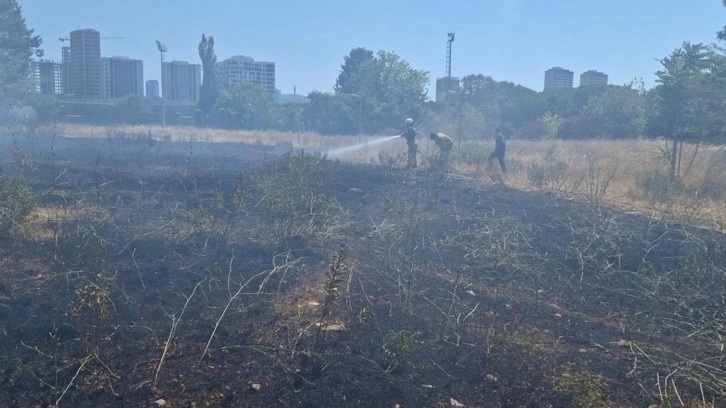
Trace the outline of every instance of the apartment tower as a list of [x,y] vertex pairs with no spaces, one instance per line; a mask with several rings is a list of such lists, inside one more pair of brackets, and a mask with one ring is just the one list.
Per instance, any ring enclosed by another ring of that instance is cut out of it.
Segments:
[[101,56],[100,35],[99,31],[92,29],[81,29],[70,32],[70,93],[81,97],[98,98],[102,97],[103,87]]

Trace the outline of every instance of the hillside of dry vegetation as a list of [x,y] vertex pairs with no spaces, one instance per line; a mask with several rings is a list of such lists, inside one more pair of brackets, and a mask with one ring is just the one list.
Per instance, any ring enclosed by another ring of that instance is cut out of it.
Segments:
[[470,177],[426,170],[408,172],[386,164],[333,162],[315,154],[287,153],[289,145],[222,143],[142,137],[70,138],[19,140],[4,151],[4,174],[25,181],[37,200],[25,222],[8,224],[0,248],[0,318],[1,406],[418,406],[614,406],[725,404],[726,237],[718,231],[622,211],[599,200],[588,203],[541,191],[524,191]]
[[[690,223],[700,223],[726,230],[726,150],[723,146],[699,144],[685,144],[680,154],[682,165],[677,183],[670,183],[667,175],[669,151],[664,140],[547,140],[539,141],[513,140],[509,142],[507,157],[509,173],[504,177],[488,165],[487,159],[493,148],[493,140],[469,137],[459,140],[455,137],[456,143],[452,156],[451,171],[475,178],[485,183],[503,183],[521,189],[553,192],[564,197],[569,197],[595,204],[604,203],[629,211],[638,211],[652,217]],[[163,128],[156,126],[124,126],[102,127],[82,125],[62,125],[55,133],[76,137],[144,139],[225,143],[249,143],[270,146],[286,146],[290,148],[323,153],[332,149],[357,143],[358,139],[347,136],[323,136],[310,132],[294,133],[270,131],[252,131],[191,128],[187,127]],[[366,148],[351,153],[342,159],[348,162],[395,165],[403,167],[405,162],[404,143],[392,143]],[[426,130],[421,130],[420,153],[423,166],[434,160],[437,149],[424,135],[428,134]],[[362,142],[376,140],[376,136],[363,136]]]

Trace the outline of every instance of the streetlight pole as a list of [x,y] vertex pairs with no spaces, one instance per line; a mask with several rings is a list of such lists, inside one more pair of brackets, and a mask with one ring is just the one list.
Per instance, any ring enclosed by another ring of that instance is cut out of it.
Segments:
[[160,53],[161,71],[161,84],[162,106],[162,126],[165,127],[166,123],[166,112],[165,102],[164,79],[164,70],[163,66],[164,60],[164,55],[167,51],[167,46],[159,41],[156,41],[157,47]]
[[463,137],[462,132],[462,128],[463,106],[463,94],[459,92],[451,90],[448,90],[448,94],[455,95],[458,102],[458,113],[457,134],[458,132],[457,139],[458,149],[461,150],[461,142]]
[[252,118],[253,121],[252,130],[256,130],[256,125],[257,121],[256,119],[257,113],[257,109],[256,105],[249,103],[247,103],[247,106],[251,108]]

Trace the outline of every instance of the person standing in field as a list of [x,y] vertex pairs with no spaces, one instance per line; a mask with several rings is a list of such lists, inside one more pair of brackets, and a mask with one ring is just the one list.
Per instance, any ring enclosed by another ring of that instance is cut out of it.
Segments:
[[446,134],[442,132],[432,132],[430,135],[431,141],[432,139],[439,148],[438,159],[438,167],[443,170],[446,168],[450,154],[454,144],[452,139]]
[[412,118],[407,118],[405,122],[406,124],[406,130],[400,136],[405,138],[408,147],[407,158],[407,169],[415,169],[417,166],[416,156],[417,152],[416,135],[416,131],[414,127],[414,122]]
[[488,158],[489,163],[490,167],[492,162],[496,157],[500,165],[502,172],[507,173],[507,168],[505,162],[506,145],[506,141],[502,132],[499,128],[495,128],[495,148]]

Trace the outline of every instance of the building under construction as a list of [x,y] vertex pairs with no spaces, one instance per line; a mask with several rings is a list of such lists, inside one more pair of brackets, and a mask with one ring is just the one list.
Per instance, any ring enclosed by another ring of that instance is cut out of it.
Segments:
[[46,60],[32,61],[31,78],[33,82],[34,92],[46,95],[63,94],[63,74],[62,65],[54,61]]

